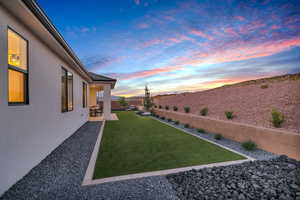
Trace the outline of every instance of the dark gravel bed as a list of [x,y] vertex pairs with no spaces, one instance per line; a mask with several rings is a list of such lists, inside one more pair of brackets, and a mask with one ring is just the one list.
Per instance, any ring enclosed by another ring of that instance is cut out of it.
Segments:
[[31,200],[35,199],[42,200],[54,199],[67,200],[71,199],[78,200],[93,200],[134,199],[147,199],[151,200],[160,199],[178,199],[171,185],[164,176],[143,178],[134,180],[115,182],[89,186],[81,186],[82,181],[101,126],[100,122],[89,122],[84,125],[69,138],[58,147],[38,165],[30,171],[27,175],[8,190],[0,199],[1,200]]
[[273,159],[247,162],[242,164],[220,167],[209,168],[198,170],[193,170],[185,172],[169,175],[167,177],[172,184],[177,193],[178,197],[183,200],[210,199],[236,199],[240,200],[251,199],[268,199],[291,200],[293,199],[300,200],[300,162],[289,158],[285,156],[281,156]]
[[225,138],[223,138],[220,140],[218,140],[214,139],[215,134],[210,133],[206,132],[207,133],[201,133],[197,132],[197,130],[193,128],[185,128],[183,124],[176,125],[174,122],[169,122],[166,120],[164,120],[152,117],[155,119],[169,124],[177,128],[179,128],[188,132],[192,134],[197,135],[201,137],[222,145],[229,148],[246,155],[251,157],[255,159],[262,160],[271,159],[276,157],[279,156],[270,152],[265,151],[261,149],[257,149],[252,151],[248,151],[243,148],[242,149],[241,143]]

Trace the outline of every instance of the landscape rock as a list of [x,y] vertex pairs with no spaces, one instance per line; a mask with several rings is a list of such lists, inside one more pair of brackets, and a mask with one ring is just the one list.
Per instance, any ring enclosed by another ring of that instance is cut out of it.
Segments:
[[241,200],[256,199],[275,199],[286,200],[293,199],[300,200],[300,167],[299,162],[286,156],[280,156],[275,158],[266,160],[259,160],[250,162],[246,162],[241,164],[228,166],[216,167],[208,169],[194,170],[186,172],[169,175],[167,177],[173,188],[177,192],[177,196],[181,199],[185,200],[208,199],[237,199]]

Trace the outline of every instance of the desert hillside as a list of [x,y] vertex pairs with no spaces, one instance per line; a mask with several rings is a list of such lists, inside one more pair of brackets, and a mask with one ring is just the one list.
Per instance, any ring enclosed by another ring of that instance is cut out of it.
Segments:
[[300,133],[300,73],[297,74],[285,75],[248,81],[204,91],[192,93],[185,93],[173,95],[162,95],[154,97],[154,102],[157,106],[161,105],[163,109],[167,104],[171,111],[173,106],[178,106],[178,112],[184,112],[184,107],[189,105],[191,114],[199,114],[200,109],[207,107],[208,109],[208,117],[227,120],[224,113],[226,111],[233,111],[235,116],[236,116],[233,121],[265,127],[273,128],[271,121],[271,112],[273,108],[281,112],[285,115],[286,119],[281,129],[296,133]]

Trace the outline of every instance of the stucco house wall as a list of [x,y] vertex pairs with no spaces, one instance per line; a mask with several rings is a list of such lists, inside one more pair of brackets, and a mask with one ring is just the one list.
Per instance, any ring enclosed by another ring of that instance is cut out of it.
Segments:
[[[61,59],[43,43],[26,27],[4,9],[0,3],[0,128],[0,195],[28,172],[60,144],[80,127],[88,120],[88,108],[82,108],[82,83],[84,80]],[[9,26],[28,40],[29,50],[29,105],[9,106],[7,100],[7,27]],[[73,78],[74,110],[70,112],[61,113],[61,66],[73,73]]]

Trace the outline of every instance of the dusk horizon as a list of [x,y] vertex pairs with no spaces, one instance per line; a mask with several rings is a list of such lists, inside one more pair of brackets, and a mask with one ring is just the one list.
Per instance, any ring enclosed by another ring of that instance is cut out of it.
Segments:
[[152,94],[191,92],[205,90],[239,82],[273,76],[300,73],[300,1],[254,1],[200,1],[128,0],[124,1],[120,0],[102,3],[95,1],[77,1],[76,5],[65,2],[56,3],[38,0],[39,4],[89,71],[118,79],[117,85],[111,93],[116,96],[139,96],[144,94],[145,83],[149,85]]

